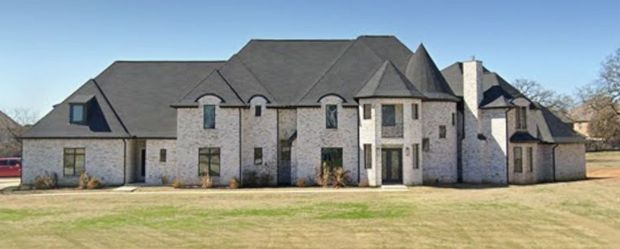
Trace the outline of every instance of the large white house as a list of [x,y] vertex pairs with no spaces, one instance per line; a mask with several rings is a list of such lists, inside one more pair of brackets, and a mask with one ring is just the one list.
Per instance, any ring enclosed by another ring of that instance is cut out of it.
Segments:
[[259,175],[270,174],[274,185],[289,185],[300,178],[312,179],[320,167],[343,167],[349,171],[353,182],[367,181],[369,185],[404,184],[410,185],[465,182],[472,183],[516,184],[585,179],[584,141],[573,129],[544,107],[530,100],[478,60],[457,62],[440,71],[422,44],[413,52],[393,36],[362,36],[352,40],[252,40],[226,61],[118,61],[84,84],[50,112],[23,137],[23,183],[32,183],[37,175],[56,174],[61,185],[75,185],[83,169],[111,186],[139,182],[162,184],[162,178],[179,179],[186,183],[198,183],[206,171],[222,185],[235,176],[240,179],[251,171]]

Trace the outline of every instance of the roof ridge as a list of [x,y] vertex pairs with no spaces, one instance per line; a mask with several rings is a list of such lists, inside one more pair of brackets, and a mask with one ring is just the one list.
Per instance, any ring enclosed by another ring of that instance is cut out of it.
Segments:
[[101,94],[102,95],[104,100],[111,110],[115,117],[119,122],[127,135],[130,135],[130,133],[122,120],[118,114],[115,109],[110,102],[107,97],[103,90],[102,90],[95,79],[91,79],[94,84],[96,88]]
[[219,70],[220,69],[217,69],[213,71],[216,72],[217,72],[218,75],[223,79],[226,84],[237,97],[241,102],[242,104],[246,104],[245,102],[240,96],[237,92],[230,84],[227,79],[223,76]]
[[330,65],[314,82],[296,102],[299,104],[310,92],[325,76],[337,63],[339,61],[340,61],[344,54],[355,44],[356,40],[352,40],[352,41],[334,60]]
[[217,70],[220,70],[218,69],[212,71],[211,72],[201,79],[186,93],[180,98],[176,101],[180,101],[182,100],[186,97],[191,93],[208,78]]
[[241,57],[242,56],[237,56],[235,55],[240,63],[250,74],[256,81],[270,96],[274,101],[276,100],[274,96],[268,88],[264,86],[262,82],[260,81],[256,75],[245,63]]

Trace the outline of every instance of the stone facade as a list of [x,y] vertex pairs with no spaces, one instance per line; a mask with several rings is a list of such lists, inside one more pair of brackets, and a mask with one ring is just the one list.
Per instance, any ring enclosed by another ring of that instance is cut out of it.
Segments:
[[[177,175],[177,169],[178,171],[176,160],[177,159],[176,152],[176,139],[150,139],[146,141],[146,162],[145,183],[155,185],[163,184],[162,179],[165,176],[169,181]],[[165,152],[165,161],[160,157],[163,149]]]
[[556,147],[555,162],[555,180],[558,181],[577,180],[586,178],[585,155],[585,144],[561,144]]
[[124,178],[124,145],[123,140],[119,139],[25,139],[23,142],[23,166],[22,178],[23,184],[33,184],[35,177],[47,174],[55,174],[58,178],[58,185],[63,186],[74,186],[78,184],[79,176],[79,172],[74,176],[64,176],[63,162],[64,158],[64,148],[84,148],[85,152],[85,171],[91,176],[97,177],[106,185],[121,185],[125,183]]
[[[453,122],[452,118],[456,113],[456,103],[452,102],[427,101],[422,104],[422,119],[423,124],[422,133],[422,137],[428,139],[429,143],[428,151],[423,151],[423,177],[424,183],[432,184],[441,183],[453,183],[457,181],[457,140],[456,115]],[[446,128],[446,134],[445,138],[440,138],[440,125]]]
[[[272,179],[272,184],[275,184],[277,172],[277,121],[278,109],[266,108],[267,100],[262,97],[258,96],[250,99],[250,108],[246,109],[241,109],[242,120],[241,124],[242,128],[242,158],[242,172],[255,172],[258,176],[266,174],[270,175]],[[262,148],[262,161],[255,163],[254,152],[255,148]],[[260,108],[260,116],[256,116],[256,108]]]

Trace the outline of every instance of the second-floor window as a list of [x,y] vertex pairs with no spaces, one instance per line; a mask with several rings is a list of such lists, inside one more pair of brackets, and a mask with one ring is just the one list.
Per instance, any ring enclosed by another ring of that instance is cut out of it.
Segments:
[[413,105],[412,103],[412,119],[417,120],[419,117],[419,109],[418,104],[414,103]]
[[526,130],[527,128],[527,107],[517,107],[516,110],[516,129],[521,130]]
[[86,122],[86,106],[83,104],[71,104],[70,107],[70,122],[73,123],[78,124],[82,124]]
[[445,125],[440,125],[439,128],[439,138],[441,139],[445,139],[446,137],[447,130]]
[[331,129],[336,129],[338,126],[338,120],[337,115],[338,117],[337,109],[337,105],[326,105],[326,128]]
[[395,126],[396,124],[396,119],[395,106],[393,105],[382,105],[382,126]]
[[371,104],[363,104],[363,119],[371,119]]
[[215,127],[215,105],[204,105],[204,113],[203,125],[204,129],[214,129]]
[[255,107],[255,116],[257,116],[258,117],[262,115],[262,106],[258,105],[256,106]]

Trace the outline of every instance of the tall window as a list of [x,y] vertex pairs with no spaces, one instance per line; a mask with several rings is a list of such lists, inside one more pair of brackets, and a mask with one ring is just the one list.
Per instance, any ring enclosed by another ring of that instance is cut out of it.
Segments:
[[412,104],[412,119],[417,120],[419,117],[419,107],[417,103],[413,103],[415,104]]
[[396,105],[382,105],[382,126],[394,126],[396,125],[395,106]]
[[422,141],[422,147],[423,151],[427,152],[430,151],[430,143],[429,138],[423,138]]
[[64,148],[64,176],[79,176],[85,169],[85,148]]
[[412,147],[412,152],[413,168],[415,169],[419,169],[420,160],[419,157],[419,144],[413,144]]
[[326,105],[326,128],[335,129],[338,127],[338,122],[337,115],[338,117],[337,110],[337,105]]
[[440,125],[439,128],[439,138],[441,139],[445,139],[446,137],[447,130],[445,125]]
[[526,130],[527,128],[527,107],[517,107],[516,110],[516,129],[521,130]]
[[166,162],[167,158],[167,153],[166,149],[160,149],[160,162]]
[[208,172],[209,176],[220,176],[220,148],[216,148],[199,148],[199,163],[198,172],[199,176],[205,176]]
[[533,149],[532,147],[528,147],[527,150],[528,167],[528,172],[533,172]]
[[321,166],[323,167],[327,167],[331,170],[335,168],[343,167],[342,152],[342,148],[322,148],[321,151],[321,157],[322,161]]
[[263,151],[261,147],[255,147],[254,150],[254,164],[257,165],[261,165],[263,162]]
[[521,147],[514,147],[514,170],[515,173],[522,173],[523,169],[522,170],[523,166],[522,149]]
[[256,105],[255,108],[255,116],[261,116],[262,114],[262,106],[258,105]]
[[71,104],[70,107],[70,121],[71,123],[82,124],[86,122],[86,108],[84,104]]
[[451,115],[451,122],[452,126],[455,126],[456,122],[456,115],[457,114],[453,113]]
[[371,104],[363,104],[363,119],[371,119]]
[[371,169],[372,167],[372,145],[370,144],[364,144],[364,164],[366,169]]
[[214,129],[215,127],[215,105],[204,105],[204,117],[203,123],[204,129]]

